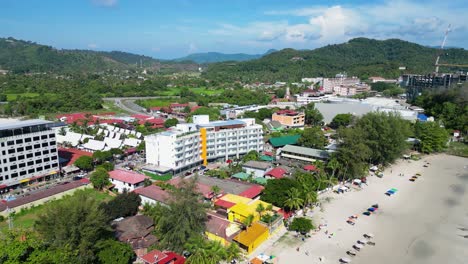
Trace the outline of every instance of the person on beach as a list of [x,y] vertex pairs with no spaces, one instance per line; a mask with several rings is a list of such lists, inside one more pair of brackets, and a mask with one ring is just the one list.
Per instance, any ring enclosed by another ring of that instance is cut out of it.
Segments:
[[298,253],[300,250],[300,248],[298,247],[296,249]]

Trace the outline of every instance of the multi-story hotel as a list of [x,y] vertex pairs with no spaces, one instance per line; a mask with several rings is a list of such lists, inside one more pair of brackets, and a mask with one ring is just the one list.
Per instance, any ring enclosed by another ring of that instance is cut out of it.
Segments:
[[255,119],[238,119],[234,120],[209,122],[209,117],[206,115],[193,116],[193,123],[185,124],[179,124],[173,129],[146,137],[146,162],[156,166],[151,169],[156,172],[171,171],[174,173],[179,173],[183,171],[202,164],[206,165],[210,161],[220,159],[227,160],[231,157],[238,157],[252,150],[259,151],[263,151],[263,133],[262,126],[255,123]]
[[305,122],[305,114],[302,112],[298,112],[293,110],[289,110],[285,109],[286,110],[280,110],[276,112],[272,115],[272,119],[273,121],[277,121],[287,128],[299,128],[304,126]]
[[51,128],[55,126],[53,122],[41,120],[29,120],[0,124],[0,190],[36,179],[47,176],[56,175],[59,171],[59,165],[55,130]]

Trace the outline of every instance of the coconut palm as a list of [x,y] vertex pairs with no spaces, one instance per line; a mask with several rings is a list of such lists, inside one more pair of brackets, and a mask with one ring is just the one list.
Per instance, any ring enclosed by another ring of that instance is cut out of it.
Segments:
[[215,197],[219,194],[221,190],[220,187],[219,187],[216,185],[215,185],[211,187],[211,191],[213,192]]
[[68,133],[67,132],[65,128],[66,127],[61,127],[58,133],[59,135],[64,136]]
[[235,243],[230,243],[230,244],[226,249],[226,259],[224,259],[228,262],[230,262],[233,260],[239,260],[243,258],[242,252],[238,245]]
[[251,214],[247,216],[242,222],[243,224],[246,228],[251,226],[254,220],[254,215]]
[[334,177],[337,170],[340,166],[340,165],[337,159],[336,158],[332,158],[327,164],[327,168],[331,170],[332,172],[332,177]]
[[261,203],[259,203],[256,208],[256,212],[258,212],[261,218],[263,212],[266,210],[263,204]]
[[292,210],[295,210],[300,209],[304,202],[304,200],[301,196],[299,189],[295,188],[291,188],[287,193],[288,198],[286,199],[284,203],[285,205],[286,206]]

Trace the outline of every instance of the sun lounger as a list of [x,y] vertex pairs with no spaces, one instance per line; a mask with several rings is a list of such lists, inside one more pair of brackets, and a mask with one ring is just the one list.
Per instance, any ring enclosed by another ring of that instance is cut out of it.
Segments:
[[373,238],[374,236],[375,235],[371,233],[368,233],[363,235],[365,238]]
[[340,258],[340,262],[343,263],[349,263],[352,261],[350,259],[343,257],[344,258]]

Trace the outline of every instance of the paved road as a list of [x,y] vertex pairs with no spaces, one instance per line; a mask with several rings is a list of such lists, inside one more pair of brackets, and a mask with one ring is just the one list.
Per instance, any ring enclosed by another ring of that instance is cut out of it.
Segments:
[[137,100],[144,99],[148,99],[169,98],[181,98],[178,96],[153,96],[149,97],[111,97],[103,98],[103,100],[108,101],[113,101],[116,106],[127,112],[134,114],[147,114],[146,109],[134,103]]

